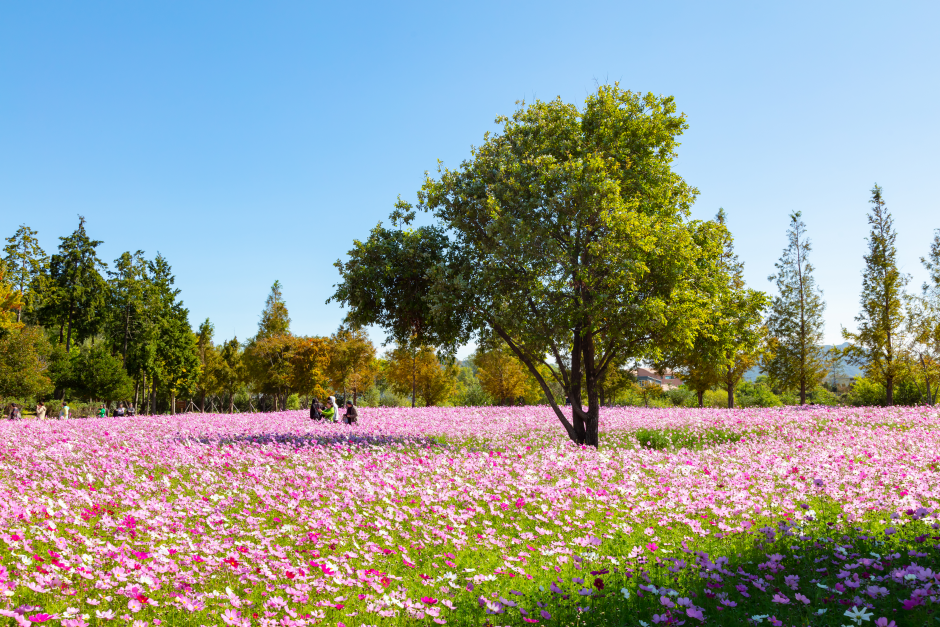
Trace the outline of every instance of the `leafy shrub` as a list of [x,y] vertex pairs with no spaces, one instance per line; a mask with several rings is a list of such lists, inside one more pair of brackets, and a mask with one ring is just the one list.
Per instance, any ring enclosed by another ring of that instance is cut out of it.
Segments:
[[710,390],[705,393],[703,400],[705,407],[714,408],[727,408],[727,393],[723,390]]
[[840,404],[840,396],[821,386],[818,386],[808,394],[808,401],[818,405],[836,406]]
[[688,406],[689,400],[697,400],[695,394],[686,388],[678,388],[669,390],[665,393],[665,397],[675,406]]
[[884,406],[886,403],[886,391],[883,385],[869,378],[863,377],[856,380],[848,395],[850,403],[854,406]]

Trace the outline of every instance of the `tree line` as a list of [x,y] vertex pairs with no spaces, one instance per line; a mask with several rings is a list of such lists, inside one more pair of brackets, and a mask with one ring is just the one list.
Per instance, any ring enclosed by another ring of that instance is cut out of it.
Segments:
[[79,414],[92,414],[100,404],[134,406],[139,413],[191,411],[273,411],[306,407],[313,398],[332,394],[355,403],[425,405],[539,402],[540,397],[518,363],[501,349],[480,350],[464,364],[440,358],[434,350],[412,345],[392,345],[383,357],[362,327],[343,325],[330,336],[295,335],[279,281],[274,283],[263,308],[256,334],[243,342],[236,337],[219,343],[209,318],[193,329],[168,260],[159,254],[149,259],[143,251],[125,252],[109,265],[102,261],[97,252],[102,242],[89,237],[86,220],[81,216],[74,232],[62,238],[52,256],[42,250],[37,232],[24,224],[7,239],[0,262],[0,399],[27,406],[40,399],[56,410],[66,399]]

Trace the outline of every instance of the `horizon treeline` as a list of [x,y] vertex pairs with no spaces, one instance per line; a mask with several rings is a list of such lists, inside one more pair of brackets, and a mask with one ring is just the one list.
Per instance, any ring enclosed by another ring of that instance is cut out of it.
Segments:
[[[192,328],[169,261],[159,253],[150,258],[141,250],[125,252],[109,264],[98,258],[99,241],[91,237],[81,216],[75,229],[50,254],[41,248],[36,231],[23,224],[6,242],[0,264],[0,400],[31,403],[38,399],[86,404],[132,405],[141,413],[192,411],[271,411],[306,407],[312,399],[332,395],[366,405],[465,405],[543,403],[544,388],[499,338],[485,340],[470,359],[458,363],[426,337],[392,341],[383,357],[362,328],[354,325],[353,315],[330,336],[294,336],[279,282],[274,281],[254,337],[217,342],[209,318]],[[608,369],[599,385],[602,404],[689,405],[774,405],[786,403],[934,404],[940,381],[940,229],[921,260],[930,276],[917,293],[907,293],[909,277],[897,270],[894,225],[879,186],[872,188],[868,243],[856,333],[842,328],[846,349],[823,348],[825,300],[814,278],[811,241],[800,212],[791,213],[785,248],[769,279],[776,286],[776,297],[746,286],[722,209],[715,218],[719,265],[732,282],[728,297],[715,302],[694,341],[660,352],[652,359]],[[632,372],[640,365],[681,376],[683,389],[664,391],[638,382]],[[840,372],[848,362],[862,369],[863,377],[850,379]],[[763,375],[755,381],[744,380],[756,367]],[[541,378],[552,381],[550,366]]]

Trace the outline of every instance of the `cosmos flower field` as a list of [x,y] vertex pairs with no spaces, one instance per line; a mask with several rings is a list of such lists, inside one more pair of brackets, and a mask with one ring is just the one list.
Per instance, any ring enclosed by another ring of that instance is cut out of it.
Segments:
[[303,412],[2,422],[0,432],[0,624],[178,626],[433,625],[921,625],[936,622],[940,491],[940,418],[933,408],[714,410],[615,408],[602,413],[600,450],[574,447],[547,407],[363,409],[359,426],[312,423]]

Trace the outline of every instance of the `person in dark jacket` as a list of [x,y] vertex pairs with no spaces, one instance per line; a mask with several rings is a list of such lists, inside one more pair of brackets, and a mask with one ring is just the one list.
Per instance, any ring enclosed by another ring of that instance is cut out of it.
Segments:
[[312,420],[321,421],[323,418],[323,407],[317,398],[313,398],[310,407],[310,419]]
[[358,413],[356,408],[351,401],[346,401],[346,412],[344,415],[344,421],[347,424],[356,424],[358,420]]

